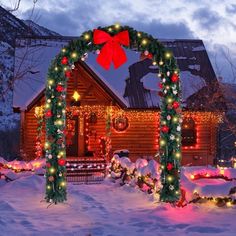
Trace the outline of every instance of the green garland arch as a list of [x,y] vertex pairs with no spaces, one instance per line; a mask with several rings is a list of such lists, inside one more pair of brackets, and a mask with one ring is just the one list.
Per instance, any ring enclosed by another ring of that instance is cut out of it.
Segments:
[[[162,187],[160,195],[161,201],[168,202],[177,202],[180,196],[180,171],[181,149],[181,98],[181,92],[178,67],[172,53],[167,49],[156,39],[146,33],[138,31],[128,26],[113,25],[106,27],[99,27],[98,29],[103,30],[113,36],[122,31],[127,30],[129,34],[130,42],[129,49],[145,53],[152,55],[153,65],[158,65],[159,69],[160,84],[161,92],[158,94],[161,96],[160,139],[160,147],[159,152],[162,172],[161,173],[161,181]],[[93,29],[85,32],[77,39],[70,42],[67,47],[63,48],[57,56],[52,62],[48,72],[46,88],[46,102],[45,107],[46,129],[46,140],[45,144],[46,160],[46,194],[45,198],[47,202],[57,203],[67,201],[66,180],[66,155],[65,136],[64,132],[65,128],[66,112],[66,95],[67,81],[71,75],[71,69],[76,61],[83,59],[88,52],[94,52],[101,49],[104,45],[97,45],[93,44]]]

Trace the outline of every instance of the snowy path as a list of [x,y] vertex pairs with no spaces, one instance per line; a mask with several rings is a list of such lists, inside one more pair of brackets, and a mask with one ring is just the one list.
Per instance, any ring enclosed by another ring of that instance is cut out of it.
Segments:
[[129,187],[117,187],[113,184],[109,183],[105,183],[98,185],[85,185],[69,186],[68,204],[54,205],[47,209],[47,204],[40,202],[43,198],[44,178],[33,175],[21,178],[13,182],[0,186],[0,235],[6,236],[19,235],[89,235],[124,236],[122,235],[136,236],[183,235],[235,235],[236,227],[235,221],[236,215],[236,208],[224,209],[201,205],[191,205],[183,209],[177,209],[173,208],[168,205],[161,205],[151,201],[148,196],[143,193]]

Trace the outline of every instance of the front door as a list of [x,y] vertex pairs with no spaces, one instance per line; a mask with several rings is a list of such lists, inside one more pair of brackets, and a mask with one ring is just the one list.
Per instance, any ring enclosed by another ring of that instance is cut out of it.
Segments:
[[79,144],[78,140],[79,122],[79,118],[77,117],[75,117],[71,119],[67,119],[66,130],[67,130],[66,135],[66,150],[67,156],[73,157],[77,157],[78,155],[78,151],[79,149],[78,144]]

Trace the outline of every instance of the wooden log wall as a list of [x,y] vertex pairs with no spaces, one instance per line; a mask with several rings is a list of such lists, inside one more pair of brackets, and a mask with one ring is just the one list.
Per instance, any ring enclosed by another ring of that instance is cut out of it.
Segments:
[[89,150],[95,153],[96,156],[100,156],[101,154],[100,140],[101,137],[105,137],[105,132],[106,122],[104,117],[99,117],[96,124],[89,124]]
[[[134,160],[140,157],[148,158],[155,155],[158,149],[159,137],[159,115],[156,113],[149,113],[145,112],[144,115],[135,115],[131,112],[125,112],[129,120],[129,126],[126,131],[118,133],[114,128],[111,129],[112,151],[123,149],[128,149],[130,153],[130,157]],[[216,156],[217,134],[218,121],[213,113],[206,113],[198,114],[189,112],[185,116],[190,116],[194,118],[196,124],[197,134],[197,144],[192,147],[182,147],[183,154],[182,163],[184,165],[202,165],[213,164],[213,160]],[[26,155],[23,159],[32,160],[35,156],[35,144],[37,125],[37,121],[34,115],[34,106],[31,110],[25,113],[25,122],[23,123],[22,148]],[[105,117],[98,117],[97,124],[89,124],[89,150],[94,152],[95,154],[99,154],[101,149],[100,146],[99,138],[105,136]]]
[[[117,149],[128,149],[130,152],[130,158],[134,160],[140,157],[148,158],[149,156],[153,156],[157,153],[159,140],[159,119],[158,115],[154,114],[150,114],[148,119],[143,118],[145,114],[138,117],[132,117],[128,112],[126,113],[129,118],[130,124],[129,128],[123,133],[119,133],[112,129],[112,147],[113,151]],[[192,117],[195,121],[197,133],[197,144],[191,147],[182,147],[182,165],[212,165],[215,157],[216,157],[217,135],[217,128],[219,123],[219,119],[220,115],[218,113],[202,112],[184,112],[182,117]]]
[[[37,120],[35,116],[34,117],[34,112],[36,105],[35,106],[30,109],[30,110],[25,112],[24,122],[22,125],[22,130],[23,134],[21,136],[22,140],[21,141],[21,145],[22,145],[21,149],[23,153],[23,156],[24,160],[28,160],[27,161],[35,159],[35,146],[37,134],[37,129],[38,125],[37,124]],[[44,146],[45,139],[43,139],[43,144]],[[37,104],[40,105],[40,103]]]
[[154,156],[157,151],[159,140],[159,115],[156,113],[150,112],[127,112],[123,115],[127,116],[129,123],[129,127],[123,132],[118,132],[112,127],[111,142],[113,151],[121,149],[129,149],[131,159],[136,159],[140,157],[144,157],[148,158],[148,156]]
[[[123,112],[129,118],[129,126],[126,131],[119,133],[113,127],[111,130],[111,139],[112,151],[123,149],[128,149],[132,160],[142,157],[149,158],[147,157],[155,155],[158,149],[159,139],[159,113],[148,111],[139,111],[129,110]],[[218,119],[219,113],[201,112],[183,112],[184,117],[191,117],[195,120],[197,129],[197,145],[190,148],[182,148],[183,152],[182,165],[202,165],[213,164],[213,159],[216,155],[216,151]],[[89,76],[87,72],[80,68],[74,72],[74,77],[68,82],[67,95],[67,103],[69,106],[74,90],[77,90],[81,96],[81,105],[107,105],[111,104],[112,98]],[[35,158],[35,142],[37,131],[37,121],[34,115],[34,110],[36,106],[41,105],[45,103],[44,97],[40,97],[35,103],[35,105],[25,112],[24,123],[22,121],[21,148],[25,156],[23,154],[24,160],[31,160]],[[98,117],[97,124],[89,124],[89,150],[95,153],[100,152],[100,147],[99,138],[105,135],[106,120],[105,117]]]

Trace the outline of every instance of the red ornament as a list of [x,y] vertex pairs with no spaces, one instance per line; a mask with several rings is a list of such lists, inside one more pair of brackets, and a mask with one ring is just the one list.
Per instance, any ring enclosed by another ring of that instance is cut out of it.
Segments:
[[52,117],[52,113],[51,110],[47,110],[45,114],[45,117],[48,118]]
[[146,52],[142,52],[140,56],[141,60],[148,59],[153,59],[153,54],[148,52],[149,51],[144,51]]
[[159,90],[158,95],[161,97],[163,97],[163,93],[160,91]]
[[68,58],[67,57],[63,57],[61,60],[61,64],[66,65],[68,64]]
[[179,108],[180,104],[176,101],[175,100],[172,104],[172,107],[175,109]]
[[163,126],[162,125],[161,130],[163,133],[168,133],[169,131],[169,127],[167,126]]
[[163,84],[161,83],[159,83],[159,88],[162,89],[163,89]]
[[171,78],[171,80],[174,84],[175,83],[179,81],[179,79],[178,75],[174,73]]
[[60,85],[57,85],[56,90],[59,92],[63,92],[64,91],[64,87]]
[[59,159],[58,162],[59,167],[60,166],[64,166],[66,164],[66,160],[64,159]]
[[49,176],[48,179],[49,182],[53,182],[54,181],[54,177],[53,176]]
[[152,59],[153,57],[152,53],[149,53],[147,56],[147,58]]
[[167,166],[168,171],[172,170],[173,168],[173,164],[172,163],[168,163]]
[[51,167],[51,165],[48,161],[48,163],[46,163],[46,167],[49,168]]
[[110,64],[113,62],[115,69],[116,69],[126,62],[127,60],[126,54],[124,50],[120,45],[129,46],[129,33],[127,30],[120,32],[114,36],[110,36],[107,32],[100,30],[95,29],[93,35],[93,40],[95,45],[98,44],[105,44],[102,48],[100,53],[97,58],[97,62],[105,69],[107,70],[110,68]]
[[65,72],[65,77],[67,78],[71,78],[72,76],[72,72],[68,70]]

